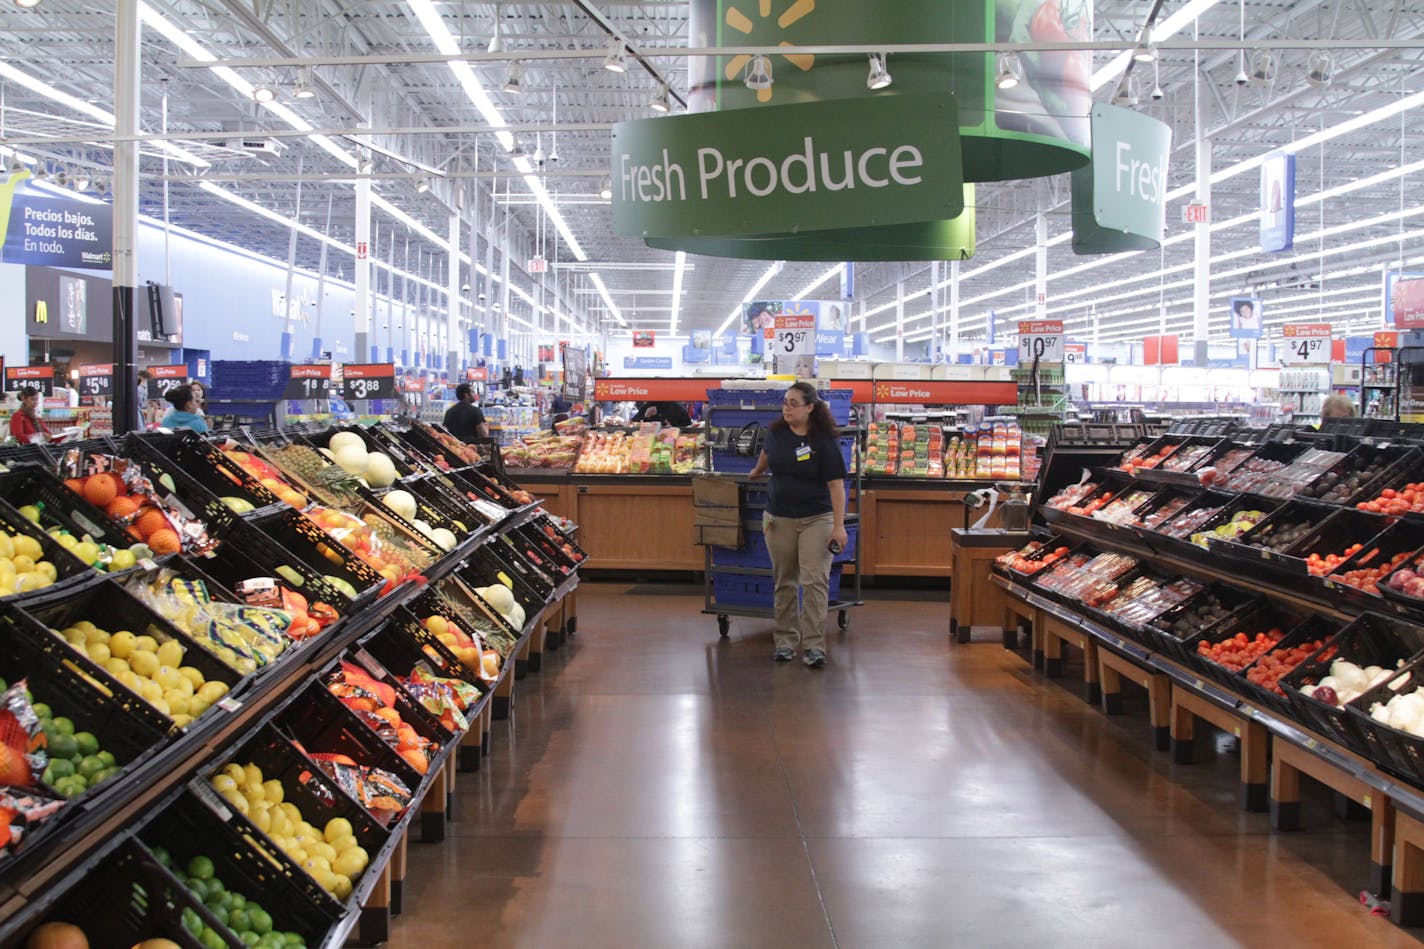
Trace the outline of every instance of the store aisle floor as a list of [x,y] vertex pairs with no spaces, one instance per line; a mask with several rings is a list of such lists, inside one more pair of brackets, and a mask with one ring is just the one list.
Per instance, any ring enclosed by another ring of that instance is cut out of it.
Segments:
[[731,638],[719,641],[714,617],[700,615],[701,599],[649,584],[587,583],[579,589],[579,634],[516,688],[514,721],[496,722],[492,753],[481,772],[459,775],[456,818],[441,845],[410,844],[404,912],[394,920],[391,947],[761,947],[1318,946],[1416,946],[1418,934],[1369,916],[1354,899],[1368,868],[1368,821],[1337,820],[1326,792],[1307,797],[1304,832],[1272,835],[1267,816],[1238,810],[1235,755],[1224,737],[1197,764],[1181,767],[1151,747],[1143,696],[1128,692],[1128,716],[1110,719],[1081,701],[1070,683],[1048,683],[996,642],[949,643],[945,606],[920,593],[870,592],[871,603],[851,613],[851,630],[830,635],[834,662],[822,672],[772,661],[769,623],[733,618]]

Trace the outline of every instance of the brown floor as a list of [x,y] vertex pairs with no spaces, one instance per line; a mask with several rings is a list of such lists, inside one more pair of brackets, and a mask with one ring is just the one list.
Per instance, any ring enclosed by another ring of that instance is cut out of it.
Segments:
[[517,686],[514,719],[496,724],[492,753],[480,773],[460,775],[456,817],[443,844],[411,844],[404,912],[394,921],[390,946],[663,947],[1417,946],[1417,934],[1368,915],[1355,900],[1368,870],[1368,822],[1336,819],[1329,794],[1312,785],[1302,833],[1272,835],[1267,816],[1239,811],[1236,757],[1223,737],[1193,766],[1174,765],[1151,745],[1142,693],[1126,692],[1129,715],[1110,719],[1081,700],[1071,681],[1047,682],[997,642],[949,643],[945,607],[920,592],[870,591],[845,633],[832,633],[833,665],[820,672],[772,661],[768,621],[733,618],[730,638],[722,641],[699,596],[667,595],[651,584],[587,583],[579,591],[579,635]]

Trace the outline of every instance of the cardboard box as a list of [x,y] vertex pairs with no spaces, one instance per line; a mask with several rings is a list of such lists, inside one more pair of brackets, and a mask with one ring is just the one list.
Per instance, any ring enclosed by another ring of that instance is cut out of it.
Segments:
[[731,524],[715,526],[699,524],[694,527],[694,544],[701,546],[714,546],[736,548],[742,547],[743,537],[741,526],[738,521]]
[[731,508],[735,509],[740,507],[740,482],[727,477],[701,476],[692,479],[693,498],[694,506],[700,509],[705,507],[718,508]]
[[737,507],[696,507],[694,513],[694,524],[701,526],[710,526],[714,527],[738,525],[742,518],[741,508]]

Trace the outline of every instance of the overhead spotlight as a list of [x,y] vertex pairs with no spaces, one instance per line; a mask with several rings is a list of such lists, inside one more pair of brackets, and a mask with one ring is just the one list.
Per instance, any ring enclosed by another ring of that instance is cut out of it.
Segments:
[[69,184],[69,176],[65,168],[60,168],[55,177],[55,183],[61,187],[63,187]]
[[299,67],[292,94],[295,99],[310,99],[316,97],[316,91],[312,84],[313,75],[311,67]]
[[1150,94],[1153,100],[1161,101],[1165,96],[1165,92],[1158,82],[1154,87]]
[[110,184],[106,179],[100,178],[93,181],[93,189],[96,194],[102,195],[109,192]]
[[358,166],[358,172],[363,175],[370,175],[374,170],[374,164],[373,160],[367,157],[362,160]]
[[75,176],[73,182],[73,186],[76,191],[85,191],[89,189],[91,184],[89,177],[86,174],[80,173]]
[[619,40],[614,38],[611,44],[609,52],[603,63],[603,68],[609,71],[617,73],[625,73],[627,69],[626,56],[626,46]]
[[1144,42],[1138,44],[1133,51],[1133,60],[1138,63],[1145,64],[1154,63],[1157,59],[1157,50],[1155,44]]
[[32,174],[33,179],[37,180],[43,180],[49,177],[49,172],[47,167],[42,164],[35,168]]
[[536,148],[531,159],[536,165],[543,165],[546,159],[546,156],[542,148],[542,142],[536,142]]
[[522,81],[523,69],[522,64],[516,61],[511,63],[507,78],[502,88],[506,93],[518,94],[522,94]]
[[41,0],[13,0],[16,6],[23,9],[31,9],[36,7],[40,4]]
[[1123,107],[1135,107],[1139,101],[1138,87],[1135,76],[1129,75],[1112,99],[1112,104]]
[[869,58],[869,70],[866,84],[869,90],[879,90],[889,87],[892,83],[892,78],[888,71],[886,61],[886,54],[880,53],[870,53]]
[[528,154],[519,138],[516,135],[513,140],[513,146],[509,154],[510,157],[515,159],[527,157]]
[[771,88],[773,84],[772,65],[770,59],[764,55],[758,55],[749,60],[746,70],[744,82],[748,89],[759,91]]
[[269,103],[275,101],[277,97],[277,93],[274,88],[264,83],[254,87],[251,94],[253,99],[259,103]]
[[997,66],[996,87],[1001,90],[1008,90],[1016,87],[1021,82],[1023,75],[1022,65],[1017,52],[1010,51],[999,54]]
[[555,163],[559,162],[560,158],[557,152],[557,146],[555,143],[552,147],[548,156],[548,160]]
[[1274,81],[1276,72],[1276,55],[1269,50],[1259,49],[1252,53],[1249,68],[1249,78],[1252,83],[1263,85],[1269,84]]
[[1311,54],[1307,61],[1306,82],[1317,89],[1330,85],[1333,79],[1336,64],[1330,52],[1325,50],[1317,50]]
[[504,49],[499,23],[497,21],[495,32],[488,44],[487,48],[487,52],[493,54],[502,53]]
[[658,88],[649,103],[649,108],[655,112],[664,113],[669,112],[670,108],[669,88],[667,83],[660,83]]
[[416,190],[418,194],[424,194],[430,191],[430,183],[428,178],[422,178],[417,181]]
[[612,196],[611,179],[605,177],[602,181],[599,193],[599,197],[604,200],[610,200]]

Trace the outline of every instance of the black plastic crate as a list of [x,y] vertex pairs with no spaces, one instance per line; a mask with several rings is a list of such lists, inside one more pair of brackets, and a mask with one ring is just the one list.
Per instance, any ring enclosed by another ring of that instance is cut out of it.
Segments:
[[[398,777],[412,795],[411,804],[418,804],[419,790],[426,777],[419,773],[369,726],[328,691],[327,684],[332,671],[328,668],[316,682],[309,682],[296,699],[273,718],[273,726],[296,742],[297,749],[309,755],[326,754],[344,754],[362,766],[381,769]],[[406,709],[398,707],[403,719],[415,726],[406,716]],[[348,794],[348,799],[360,806],[360,801]]]
[[[132,433],[124,443],[123,454],[141,467],[157,488],[162,484],[161,479],[164,475],[172,482],[172,494],[196,515],[205,519],[216,519],[224,515],[236,516],[234,512],[221,498],[236,498],[245,502],[255,510],[278,502],[268,490],[258,485],[256,491],[249,490],[246,486],[233,481],[219,469],[196,457],[187,464],[180,463],[154,449],[147,438]],[[163,438],[173,438],[177,436],[157,436]]]
[[[43,445],[14,443],[0,446],[0,463],[10,467],[25,464],[32,464],[53,470],[56,460]],[[62,450],[61,446],[50,446],[56,450]]]
[[530,520],[527,530],[551,558],[558,560],[575,569],[587,559],[587,554],[572,538],[560,530],[551,515],[542,511]]
[[[17,605],[13,615],[31,630],[36,640],[52,656],[69,658],[81,669],[113,693],[138,698],[113,675],[71,645],[57,632],[86,620],[111,634],[123,631],[152,636],[159,645],[174,639],[184,646],[182,665],[197,669],[206,681],[219,681],[228,685],[228,696],[238,691],[245,677],[189,638],[160,615],[133,597],[116,580],[105,578],[95,583],[31,598]],[[138,702],[152,714],[148,718],[166,732],[174,727],[170,718],[145,701]]]
[[1287,642],[1305,620],[1305,616],[1268,601],[1257,601],[1249,608],[1241,610],[1192,639],[1182,642],[1178,656],[1185,664],[1227,688],[1239,694],[1245,691],[1244,673],[1250,663],[1239,670],[1233,670],[1199,653],[1200,643],[1215,645],[1233,637],[1238,633],[1244,633],[1252,640],[1259,633],[1278,628],[1284,635],[1276,645]]
[[[187,878],[186,868],[194,857],[207,857],[214,863],[214,879],[220,880],[228,892],[241,894],[249,905],[258,905],[272,918],[272,930],[300,935],[308,947],[320,947],[334,920],[319,911],[303,888],[306,884],[295,867],[276,864],[255,847],[251,839],[220,819],[190,791],[185,791],[166,806],[157,818],[149,822],[140,833],[139,840],[151,852],[160,847],[170,858],[172,875],[185,882]],[[231,931],[214,929],[222,935],[233,938]]]
[[1235,615],[1254,604],[1257,600],[1250,594],[1224,584],[1214,584],[1157,617],[1143,629],[1143,642],[1183,664],[1188,664],[1186,643],[1224,623],[1230,623]]
[[525,535],[516,530],[507,530],[492,538],[484,546],[493,548],[504,562],[519,571],[526,584],[543,600],[548,600],[565,577],[558,566],[546,559]]
[[1378,582],[1378,589],[1382,591],[1388,578],[1398,568],[1416,559],[1421,551],[1421,533],[1415,525],[1402,521],[1398,521],[1388,526],[1367,544],[1323,578],[1324,586],[1343,598],[1364,606],[1381,605],[1382,592],[1371,593],[1357,581],[1354,585],[1345,579],[1347,575],[1358,570],[1379,567],[1385,568],[1384,577]]
[[203,949],[203,944],[188,931],[183,922],[184,911],[195,913],[231,949],[242,949],[243,943],[237,940],[177,877],[161,866],[141,844],[129,839],[106,857],[59,901],[47,916],[48,920],[68,922],[84,930],[92,946],[130,946],[149,938],[166,938],[187,949]]
[[[545,600],[526,580],[527,573],[500,556],[490,545],[483,545],[477,549],[466,564],[455,575],[467,584],[472,593],[475,588],[501,583],[500,573],[512,580],[511,592],[525,613],[525,629],[545,606]],[[505,617],[481,598],[489,613],[495,617],[518,638],[524,630],[514,628]]]
[[1265,685],[1254,681],[1250,677],[1251,671],[1259,666],[1268,657],[1281,655],[1288,650],[1318,642],[1320,647],[1312,650],[1308,659],[1335,649],[1330,644],[1341,628],[1340,622],[1317,614],[1308,617],[1299,625],[1288,632],[1284,639],[1239,673],[1240,684],[1238,690],[1251,702],[1259,707],[1266,708],[1284,717],[1291,717],[1293,713],[1288,696],[1274,691]]
[[100,572],[93,567],[86,565],[57,542],[55,538],[22,516],[6,503],[0,501],[0,531],[12,536],[22,534],[36,540],[40,545],[43,559],[54,565],[57,579],[48,587],[33,591],[24,591],[0,598],[0,602],[11,601],[18,602],[31,597],[44,595],[55,590],[68,588],[100,576]]
[[[279,545],[320,575],[337,577],[344,580],[358,592],[352,606],[369,602],[379,596],[386,579],[302,513],[291,509],[286,509],[255,521],[255,526]],[[333,560],[322,553],[323,547],[334,552],[338,559]]]
[[[451,531],[456,536],[457,542],[468,533],[470,518],[468,514],[462,519],[448,515],[445,509],[430,502],[421,494],[411,489],[408,482],[399,482],[389,488],[379,489],[359,488],[362,499],[377,510],[387,520],[397,525],[434,551],[438,551],[438,545],[420,533],[412,521],[405,518],[384,503],[383,498],[393,490],[404,490],[416,500],[416,517],[426,522],[432,529],[443,528]],[[457,524],[458,519],[467,526],[463,532]]]
[[333,437],[339,432],[351,433],[359,437],[368,452],[381,452],[390,457],[399,477],[409,476],[417,470],[403,451],[392,452],[389,444],[378,438],[373,434],[372,430],[362,426],[338,426],[301,434],[299,441],[307,444],[316,449],[328,448]]
[[[402,606],[389,621],[361,640],[359,645],[394,675],[405,678],[422,662],[435,674],[447,678],[460,679],[484,691],[489,688],[477,671],[470,669],[426,627],[410,606]],[[459,624],[459,619],[447,616],[447,620]],[[445,610],[442,604],[438,609]]]
[[1424,739],[1386,724],[1372,716],[1371,711],[1376,704],[1384,704],[1397,694],[1407,694],[1416,690],[1420,676],[1424,674],[1424,661],[1416,660],[1407,663],[1389,679],[1369,690],[1346,706],[1346,728],[1354,730],[1369,757],[1387,770],[1399,775],[1412,784],[1424,783]]
[[1377,613],[1365,613],[1341,629],[1327,645],[1333,652],[1322,651],[1299,666],[1282,679],[1282,687],[1296,716],[1311,729],[1362,754],[1367,754],[1369,749],[1357,726],[1347,714],[1348,701],[1340,706],[1329,705],[1303,693],[1301,687],[1315,685],[1328,676],[1331,665],[1335,660],[1347,660],[1361,667],[1377,665],[1393,673],[1402,661],[1407,664],[1424,649],[1424,627],[1396,618]]
[[1347,456],[1297,492],[1296,498],[1313,499],[1349,506],[1373,497],[1399,474],[1417,469],[1417,464],[1421,459],[1419,451],[1414,446],[1361,442],[1348,451]]
[[[260,577],[272,577],[301,593],[310,603],[321,602],[329,605],[340,614],[345,615],[374,599],[376,594],[364,592],[353,601],[324,579],[325,571],[314,569],[267,534],[242,519],[236,519],[223,529],[219,545],[213,550],[191,558],[191,562],[204,577],[231,591],[247,580]],[[302,582],[296,583],[289,574],[295,574]]]
[[420,475],[405,479],[394,486],[407,491],[415,497],[421,512],[436,513],[443,522],[458,535],[462,533],[457,524],[465,524],[465,532],[477,530],[488,523],[488,519],[473,508],[468,498],[453,486],[449,480],[432,475]]
[[88,534],[97,542],[126,549],[134,540],[102,510],[67,488],[56,474],[31,466],[22,466],[0,474],[0,499],[16,510],[25,505],[40,506],[40,528],[45,529],[56,524],[78,539]]
[[233,829],[258,845],[283,875],[297,883],[315,910],[333,921],[355,910],[366,874],[377,873],[397,841],[391,833],[336,786],[327,775],[293,747],[290,740],[270,722],[259,727],[222,758],[224,763],[253,764],[260,769],[264,781],[277,780],[282,785],[284,800],[295,805],[304,819],[320,831],[330,820],[340,817],[350,822],[357,842],[371,858],[367,868],[353,882],[355,888],[349,897],[339,900],[296,864],[244,815],[231,807],[209,785],[212,777],[223,770],[220,766],[207,771],[190,785],[200,800]]
[[[112,753],[119,771],[115,776],[69,799],[70,808],[77,807],[131,774],[167,740],[167,730],[156,718],[136,708],[141,700],[123,690],[117,693],[108,692],[85,673],[82,666],[69,656],[58,656],[45,649],[31,636],[10,627],[6,629],[0,648],[0,675],[11,687],[24,678],[33,702],[49,705],[55,717],[66,717],[73,721],[77,732],[89,732],[98,739],[100,750]],[[27,847],[59,825],[64,816],[62,812],[28,833],[25,840]]]
[[[165,470],[181,469],[215,497],[234,496],[243,498],[258,509],[281,503],[277,496],[231,457],[215,445],[185,430],[168,435],[151,433],[129,435],[125,442],[125,451],[131,450],[138,461],[158,456],[166,462]],[[240,446],[235,449],[246,453],[245,447]]]
[[1310,447],[1302,441],[1269,441],[1257,449],[1250,457],[1237,466],[1217,482],[1217,486],[1230,490],[1252,493],[1261,485],[1269,482],[1272,475],[1290,463]]

